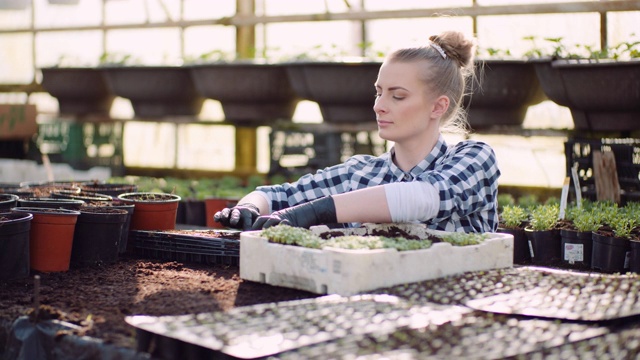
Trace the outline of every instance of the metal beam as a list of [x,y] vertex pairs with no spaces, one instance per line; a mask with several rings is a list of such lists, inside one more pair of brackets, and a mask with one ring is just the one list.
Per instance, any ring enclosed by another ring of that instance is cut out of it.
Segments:
[[378,11],[354,11],[339,13],[328,13],[293,15],[267,16],[244,15],[240,14],[230,17],[206,20],[184,20],[149,23],[140,23],[109,25],[79,26],[35,28],[28,27],[15,29],[6,29],[0,30],[0,34],[12,33],[35,32],[106,30],[114,30],[181,27],[218,25],[229,26],[249,26],[261,24],[288,22],[341,21],[404,18],[419,18],[447,16],[451,17],[540,14],[602,12],[633,11],[640,11],[640,0],[612,0],[608,1],[593,1],[506,5],[486,6],[475,5],[466,7],[450,8],[427,8],[400,10]]

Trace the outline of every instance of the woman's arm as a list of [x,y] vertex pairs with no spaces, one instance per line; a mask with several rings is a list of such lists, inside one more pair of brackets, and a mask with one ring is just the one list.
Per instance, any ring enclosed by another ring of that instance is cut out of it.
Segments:
[[366,188],[332,196],[334,200],[336,211],[337,223],[360,222],[375,222],[380,223],[391,222],[392,218],[390,213],[384,186],[385,185]]

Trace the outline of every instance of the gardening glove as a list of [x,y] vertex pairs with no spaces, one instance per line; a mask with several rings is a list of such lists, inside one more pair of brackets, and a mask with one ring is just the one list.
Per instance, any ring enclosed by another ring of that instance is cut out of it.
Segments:
[[331,196],[327,196],[310,202],[295,206],[275,212],[270,215],[259,216],[252,226],[252,230],[257,230],[281,224],[291,225],[289,226],[308,228],[314,225],[337,223],[335,203]]
[[237,204],[232,208],[226,208],[214,214],[214,221],[221,223],[224,226],[243,230],[244,231],[249,230],[254,222],[260,215],[260,210],[256,205],[249,203]]

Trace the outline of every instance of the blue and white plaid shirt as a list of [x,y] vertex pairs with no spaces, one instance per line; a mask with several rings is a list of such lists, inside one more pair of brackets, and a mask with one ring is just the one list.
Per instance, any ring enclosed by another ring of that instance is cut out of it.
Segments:
[[496,232],[498,224],[497,201],[499,171],[494,151],[487,143],[471,140],[462,141],[454,146],[448,146],[441,135],[434,148],[429,155],[407,173],[398,168],[392,161],[394,149],[378,157],[371,155],[357,155],[349,158],[346,162],[320,170],[315,173],[302,176],[297,182],[278,185],[257,187],[257,190],[265,192],[271,201],[272,212],[327,196],[394,182],[423,181],[431,183],[439,191],[440,203],[438,214],[433,218],[425,222],[428,227],[436,230],[466,232]]

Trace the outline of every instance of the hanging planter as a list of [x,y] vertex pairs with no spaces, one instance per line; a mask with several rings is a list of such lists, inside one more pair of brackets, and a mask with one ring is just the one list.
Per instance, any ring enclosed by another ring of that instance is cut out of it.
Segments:
[[134,204],[134,209],[130,226],[130,230],[166,230],[175,229],[177,210],[181,197],[177,195],[165,193],[143,192],[119,194],[118,199],[126,204]]
[[59,110],[59,114],[72,115],[85,115],[90,114],[109,115],[115,96],[108,86],[104,75],[100,69],[84,67],[49,67],[40,69],[42,73],[42,86],[49,94],[58,100]]
[[29,248],[31,269],[42,272],[63,272],[69,269],[73,239],[74,235],[76,222],[80,212],[71,210],[63,209],[23,207],[19,207],[12,209],[16,212],[29,213],[33,215],[30,232],[30,244]]
[[318,103],[324,121],[328,123],[370,123],[375,121],[373,91],[373,85],[376,81],[381,63],[376,61],[345,62],[297,61],[286,63],[287,73],[292,86],[298,97]]
[[29,239],[31,224],[33,217],[31,213],[11,212],[6,213],[0,212],[0,280],[10,280],[24,278],[28,277],[30,269],[29,254]]
[[200,113],[204,100],[197,92],[194,85],[188,68],[176,66],[120,66],[116,67],[103,67],[102,69],[106,75],[108,85],[113,93],[130,101],[136,117],[141,118],[155,118],[169,116],[195,116]]
[[190,66],[191,75],[197,90],[202,96],[220,101],[225,119],[233,123],[246,124],[270,124],[276,120],[290,121],[295,111],[299,99],[296,95],[288,79],[285,66],[280,64],[271,64],[244,62],[232,62],[228,63],[218,62]]
[[127,210],[108,207],[84,207],[80,212],[76,225],[73,241],[71,257],[71,267],[93,266],[113,263],[117,261],[119,252],[119,243],[128,214]]
[[476,76],[480,83],[474,84],[469,96],[463,97],[463,106],[467,108],[469,125],[475,130],[495,126],[521,126],[525,119],[528,108],[541,102],[546,99],[536,75],[534,65],[526,60],[490,59],[485,60],[477,59],[475,63]]
[[0,213],[5,211],[9,211],[13,207],[17,206],[18,196],[14,194],[8,194],[0,193]]

